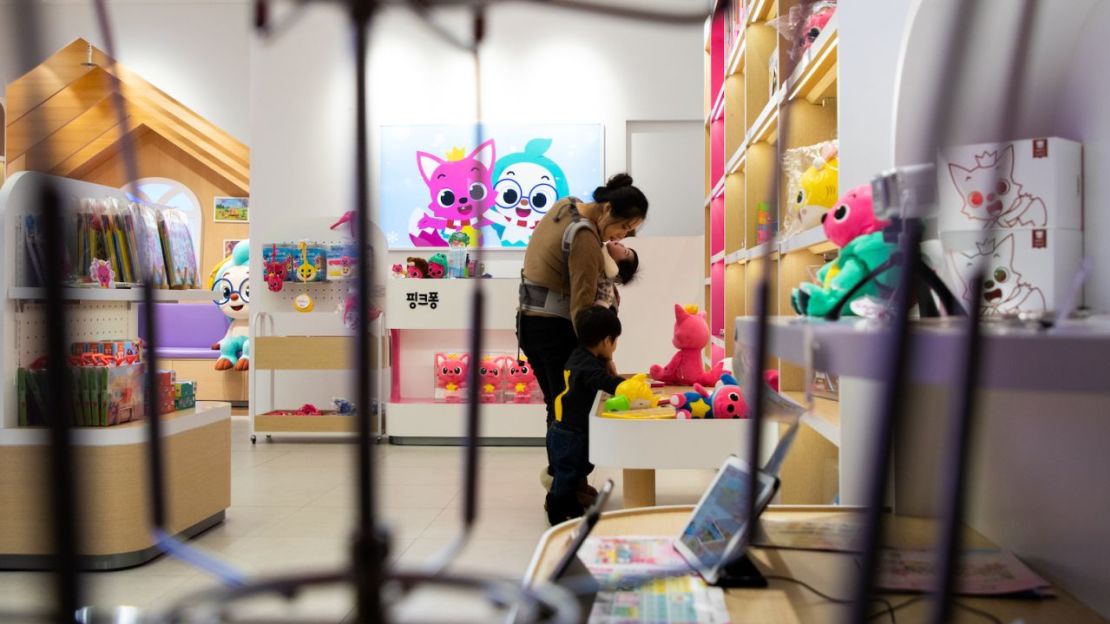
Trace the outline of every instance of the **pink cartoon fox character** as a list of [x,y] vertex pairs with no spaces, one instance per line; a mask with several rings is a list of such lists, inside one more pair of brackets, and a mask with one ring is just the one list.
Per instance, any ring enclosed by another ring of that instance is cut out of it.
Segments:
[[525,358],[520,360],[510,360],[507,372],[508,387],[513,392],[514,402],[519,403],[531,402],[536,383],[536,379],[533,370]]
[[447,354],[437,353],[435,357],[435,371],[437,387],[443,389],[446,402],[459,402],[461,398],[461,390],[467,378],[469,367],[469,354]]
[[678,351],[666,366],[653,365],[650,369],[650,375],[653,379],[672,385],[692,385],[698,382],[704,386],[712,386],[720,379],[723,369],[723,363],[719,362],[706,372],[702,364],[702,351],[709,340],[709,331],[704,310],[699,312],[696,306],[684,307],[677,304],[674,307],[676,319],[672,343]]
[[1043,199],[1022,192],[1022,185],[1014,179],[1014,146],[1010,145],[1000,151],[984,153],[975,157],[976,165],[969,168],[953,163],[949,164],[949,173],[954,184],[964,201],[962,213],[971,219],[985,222],[985,228],[994,224],[1004,227],[1027,227],[1042,228],[1047,226],[1047,214]]
[[[495,198],[492,192],[491,172],[495,161],[495,147],[492,139],[483,143],[466,157],[462,157],[462,150],[451,150],[446,161],[426,152],[417,152],[417,162],[420,173],[428,188],[431,199],[427,213],[417,222],[420,229],[435,229],[447,235],[467,227],[479,227],[479,214],[493,206]],[[483,217],[481,226],[488,222]]]
[[490,356],[484,356],[479,364],[480,396],[480,401],[486,403],[497,402],[504,382],[504,366],[506,358],[497,358]]

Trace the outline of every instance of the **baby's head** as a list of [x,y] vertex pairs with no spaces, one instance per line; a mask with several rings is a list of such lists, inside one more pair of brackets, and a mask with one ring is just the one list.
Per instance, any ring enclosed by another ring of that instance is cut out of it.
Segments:
[[609,241],[606,245],[607,251],[611,258],[616,262],[618,269],[617,279],[621,284],[628,285],[634,278],[639,264],[637,251],[625,246],[620,241]]

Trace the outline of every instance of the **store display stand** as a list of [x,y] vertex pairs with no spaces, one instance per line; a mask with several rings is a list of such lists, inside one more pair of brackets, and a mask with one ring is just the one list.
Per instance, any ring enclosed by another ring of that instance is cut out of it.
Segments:
[[[28,271],[20,218],[34,202],[43,182],[54,182],[63,198],[116,198],[126,202],[126,196],[118,189],[32,172],[19,172],[7,180],[0,192],[0,248],[5,255],[0,267],[0,292],[4,298],[0,313],[0,492],[4,493],[0,523],[0,569],[24,569],[48,566],[51,549],[47,473],[43,468],[50,437],[43,427],[18,427],[15,382],[17,369],[42,355],[44,343],[42,291],[23,282]],[[80,467],[76,488],[82,512],[77,521],[82,535],[80,560],[86,569],[117,569],[141,564],[159,555],[150,525],[146,476],[146,425],[139,421],[108,427],[75,427],[73,433],[76,465]],[[167,531],[188,538],[222,521],[230,500],[230,404],[198,401],[196,407],[162,415],[166,454],[166,481],[173,484],[168,504]],[[136,289],[73,289],[64,292],[70,302],[68,336],[73,341],[92,341],[138,335],[138,304],[142,292]],[[209,291],[165,291],[156,291],[158,301],[209,300]]]

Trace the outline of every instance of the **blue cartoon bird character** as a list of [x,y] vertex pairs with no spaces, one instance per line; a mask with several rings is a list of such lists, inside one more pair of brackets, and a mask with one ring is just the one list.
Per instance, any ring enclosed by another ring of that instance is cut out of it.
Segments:
[[249,366],[250,351],[249,336],[249,310],[250,290],[249,267],[249,240],[242,240],[236,244],[230,256],[224,259],[214,270],[210,279],[210,289],[214,294],[214,301],[225,315],[231,320],[224,338],[212,346],[212,350],[219,350],[220,355],[215,364],[215,370],[247,370]]
[[569,195],[569,186],[562,169],[558,164],[545,155],[553,141],[547,138],[537,138],[529,141],[522,152],[511,153],[501,157],[496,162],[493,172],[495,204],[487,215],[504,246],[515,247],[526,246],[535,227],[556,201]]

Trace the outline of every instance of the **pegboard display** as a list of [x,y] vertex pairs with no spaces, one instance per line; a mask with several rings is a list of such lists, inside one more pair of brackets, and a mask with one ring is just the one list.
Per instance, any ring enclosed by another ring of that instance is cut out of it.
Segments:
[[[67,304],[67,343],[132,338],[137,337],[138,328],[132,304],[124,302],[83,302]],[[38,303],[27,303],[15,308],[15,351],[17,366],[24,367],[45,353],[47,332],[46,327],[45,306]]]
[[268,293],[278,300],[279,311],[292,311],[294,307],[294,299],[299,295],[307,292],[314,301],[314,308],[312,312],[305,314],[335,314],[345,302],[348,292],[355,287],[357,282],[353,280],[339,281],[313,282],[306,283],[288,282],[284,284],[281,291]]

